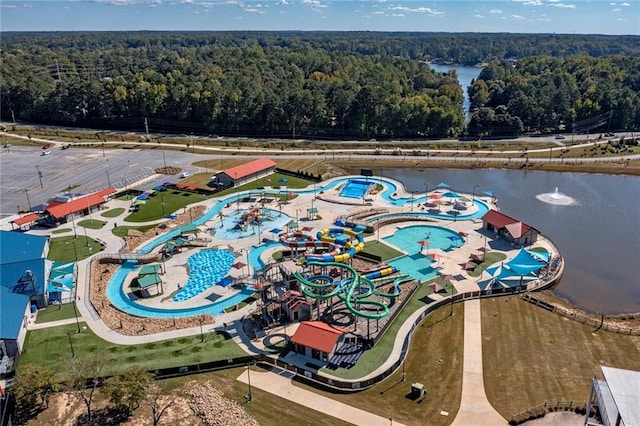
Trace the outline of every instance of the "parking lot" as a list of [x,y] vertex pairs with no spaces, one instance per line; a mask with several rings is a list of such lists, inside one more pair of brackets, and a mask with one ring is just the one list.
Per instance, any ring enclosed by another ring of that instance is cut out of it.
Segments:
[[119,188],[130,188],[147,189],[169,180],[176,182],[180,175],[168,176],[159,176],[140,185],[135,183],[153,175],[156,168],[166,165],[178,167],[191,174],[204,170],[190,165],[199,159],[216,157],[182,152],[166,151],[163,159],[162,151],[150,150],[105,150],[104,155],[101,149],[90,149],[74,148],[63,150],[60,146],[51,148],[51,155],[42,155],[43,149],[37,147],[13,146],[8,149],[4,148],[0,149],[0,217],[5,217],[37,205],[44,203],[55,195],[60,195],[69,187],[75,187],[71,193],[90,192],[105,188],[110,185]]

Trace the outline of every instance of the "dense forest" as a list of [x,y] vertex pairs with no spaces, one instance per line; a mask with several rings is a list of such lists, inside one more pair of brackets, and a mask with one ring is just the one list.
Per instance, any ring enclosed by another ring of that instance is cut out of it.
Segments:
[[152,130],[237,135],[334,138],[416,138],[460,136],[466,132],[462,104],[463,94],[454,72],[444,74],[433,72],[425,62],[430,60],[463,64],[489,63],[470,91],[475,111],[468,130],[475,135],[518,134],[524,131],[556,130],[563,126],[605,114],[611,128],[624,129],[639,125],[640,38],[632,36],[523,35],[503,34],[263,32],[107,32],[103,33],[3,33],[0,42],[0,110],[3,119],[103,128],[143,130],[146,122]]
[[470,135],[487,136],[528,132],[562,130],[579,132],[621,130],[636,130],[640,124],[640,58],[628,58],[617,55],[603,58],[595,58],[583,55],[561,58],[539,56],[524,58],[514,63],[494,60],[487,65],[468,90],[473,112],[468,128]]

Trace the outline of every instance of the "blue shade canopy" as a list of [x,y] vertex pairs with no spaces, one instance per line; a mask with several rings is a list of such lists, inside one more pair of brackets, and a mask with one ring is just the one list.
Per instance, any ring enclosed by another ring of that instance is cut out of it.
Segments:
[[284,178],[280,178],[279,181],[279,183],[284,183],[285,185],[288,181],[288,179]]
[[436,188],[449,188],[451,187],[447,184],[443,182],[440,182],[437,186],[436,184]]
[[528,275],[536,272],[540,270],[544,265],[533,256],[526,250],[522,248],[515,257],[506,263],[507,266],[519,275]]
[[449,198],[459,198],[460,196],[461,195],[455,192],[453,192],[449,191],[451,192],[447,192],[441,195],[444,197]]
[[548,262],[550,254],[547,252],[540,252],[527,250],[527,254],[528,253],[533,257],[541,261]]
[[485,191],[482,193],[488,196],[493,197],[494,197],[494,195],[493,191],[489,190]]
[[278,234],[282,232],[282,229],[278,228],[274,228],[269,231],[271,233]]

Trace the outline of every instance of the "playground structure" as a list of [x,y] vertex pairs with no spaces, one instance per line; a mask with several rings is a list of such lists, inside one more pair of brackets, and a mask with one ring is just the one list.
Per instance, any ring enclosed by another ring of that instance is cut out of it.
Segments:
[[264,222],[272,219],[269,209],[256,207],[242,213],[236,224],[237,229],[239,229],[244,232],[250,227],[259,227],[263,226]]
[[[364,248],[364,238],[358,233],[354,231],[342,228],[327,228],[318,232],[315,241],[311,236],[298,231],[291,233],[285,233],[280,235],[279,240],[282,245],[294,250],[298,265],[302,265],[308,262],[333,262],[338,263],[347,261],[351,259]],[[304,249],[304,255],[297,257],[299,249]],[[325,253],[317,253],[320,251],[328,251]]]

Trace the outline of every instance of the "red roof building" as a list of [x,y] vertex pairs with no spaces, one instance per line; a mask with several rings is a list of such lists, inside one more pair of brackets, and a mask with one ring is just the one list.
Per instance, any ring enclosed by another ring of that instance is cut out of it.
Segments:
[[17,225],[19,229],[22,229],[23,225],[29,227],[41,217],[36,213],[31,213],[24,216],[15,219],[11,221],[12,225]]
[[292,321],[299,321],[308,320],[311,316],[311,305],[300,292],[292,290],[287,290],[282,296],[281,302],[288,318]]
[[491,232],[495,232],[498,238],[503,237],[515,244],[526,246],[536,241],[539,231],[529,225],[496,210],[489,210],[482,218],[484,228]]
[[65,223],[68,217],[80,213],[89,214],[90,210],[105,203],[108,196],[116,192],[113,188],[107,188],[107,189],[81,197],[64,202],[58,200],[50,202],[45,211],[45,215],[49,217],[49,222],[56,222]]
[[345,330],[335,327],[319,321],[308,321],[301,323],[291,339],[294,344],[295,351],[311,358],[327,361],[332,357],[335,350],[338,345],[344,338]]
[[224,170],[211,179],[214,180],[221,186],[226,187],[243,184],[274,173],[276,168],[276,163],[268,158],[261,158],[247,163]]

